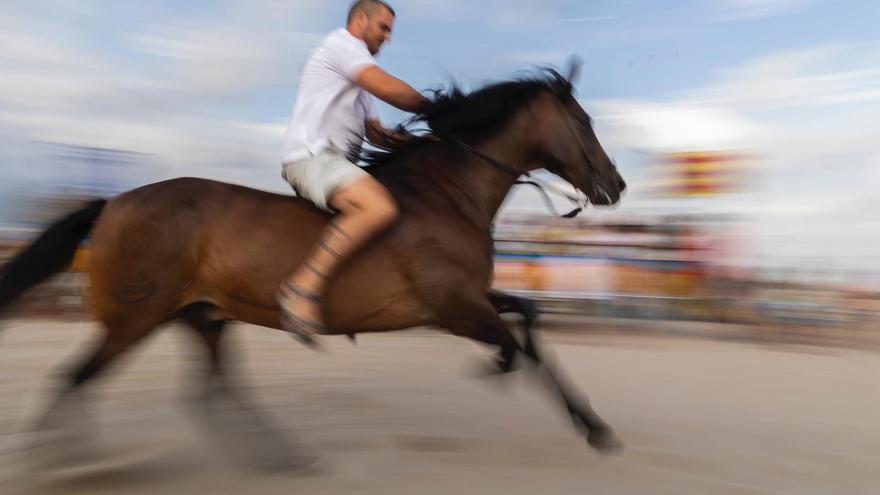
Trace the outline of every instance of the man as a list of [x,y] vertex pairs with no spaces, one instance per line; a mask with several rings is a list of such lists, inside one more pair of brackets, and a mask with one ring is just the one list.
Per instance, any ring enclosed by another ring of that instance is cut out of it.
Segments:
[[395,201],[381,184],[347,158],[346,151],[359,148],[365,138],[380,145],[403,137],[381,126],[373,101],[374,96],[404,111],[417,113],[428,100],[410,86],[379,68],[373,57],[390,37],[396,16],[392,8],[382,0],[357,0],[350,6],[346,28],[332,32],[311,55],[302,71],[297,98],[284,142],[283,175],[300,197],[307,199],[322,209],[336,214],[303,264],[282,286],[277,296],[282,312],[282,327],[306,343],[314,343],[314,334],[324,332],[321,298],[328,280],[342,261],[376,234],[388,228],[397,219],[398,211]]

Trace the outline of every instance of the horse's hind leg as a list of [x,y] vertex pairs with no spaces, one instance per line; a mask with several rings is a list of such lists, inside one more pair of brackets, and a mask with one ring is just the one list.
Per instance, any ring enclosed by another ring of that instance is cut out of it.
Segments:
[[235,399],[228,382],[226,351],[221,344],[227,321],[218,317],[215,306],[205,303],[196,303],[182,309],[178,314],[179,319],[183,321],[189,328],[193,330],[199,341],[204,346],[208,360],[207,370],[200,370],[200,390],[193,398],[194,404],[200,412],[209,413],[224,400],[230,400]]
[[105,334],[93,350],[64,376],[61,388],[37,423],[34,447],[40,451],[36,453],[47,458],[44,462],[64,461],[81,461],[84,453],[88,452],[90,441],[90,426],[87,401],[82,391],[84,386],[94,378],[112,362],[151,332],[156,325],[139,323],[135,320],[105,324]]
[[227,346],[222,345],[228,321],[222,318],[217,307],[207,303],[195,303],[181,310],[178,314],[179,319],[192,329],[205,349],[208,360],[207,369],[200,372],[202,382],[200,391],[194,397],[197,406],[204,411],[224,400],[244,401],[241,392],[230,381],[228,350]]
[[200,341],[206,348],[208,360],[208,367],[205,382],[204,394],[201,398],[210,400],[216,392],[228,392],[226,380],[227,374],[228,361],[221,343],[227,321],[219,317],[216,306],[205,303],[195,303],[183,309],[179,314],[179,318],[194,330]]
[[103,337],[91,353],[69,372],[65,377],[59,397],[61,399],[70,394],[75,392],[105,369],[110,363],[146,336],[154,329],[156,325],[138,325],[135,321],[115,324],[105,324],[105,333]]
[[223,335],[227,322],[219,317],[216,306],[203,303],[197,303],[183,309],[178,315],[196,334],[207,352],[209,367],[205,376],[203,392],[196,395],[195,411],[201,424],[221,446],[224,453],[246,466],[263,471],[278,471],[301,468],[315,461],[315,457],[296,453],[292,443],[270,417],[262,413],[250,401],[245,394],[230,382],[228,347],[223,345]]
[[80,363],[68,377],[67,386],[67,391],[73,391],[82,386],[95,377],[113,361],[150,333],[155,327],[151,325],[132,325],[125,324],[108,326],[103,339],[89,356]]

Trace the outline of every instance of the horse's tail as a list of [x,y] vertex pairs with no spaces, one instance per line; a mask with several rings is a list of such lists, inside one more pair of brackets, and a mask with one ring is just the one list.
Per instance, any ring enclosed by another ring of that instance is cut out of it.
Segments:
[[46,280],[54,274],[66,268],[72,261],[79,245],[88,235],[106,205],[106,200],[100,199],[92,201],[84,208],[70,214],[52,225],[0,270],[0,311],[30,288]]

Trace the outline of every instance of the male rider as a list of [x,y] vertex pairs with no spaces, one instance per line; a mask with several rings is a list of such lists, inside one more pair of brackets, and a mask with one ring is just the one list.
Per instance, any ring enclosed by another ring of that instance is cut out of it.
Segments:
[[282,327],[306,342],[313,342],[314,335],[325,332],[322,311],[322,297],[328,280],[342,261],[374,236],[391,226],[399,215],[397,205],[387,190],[369,174],[351,161],[350,150],[359,148],[365,138],[378,145],[403,137],[382,126],[373,101],[374,96],[404,111],[417,113],[428,100],[405,82],[390,75],[377,66],[374,57],[391,35],[397,14],[382,0],[357,0],[350,6],[346,28],[331,32],[310,56],[302,71],[296,101],[284,141],[283,176],[302,198],[335,215],[303,263],[283,284],[278,293],[278,301],[282,311]]

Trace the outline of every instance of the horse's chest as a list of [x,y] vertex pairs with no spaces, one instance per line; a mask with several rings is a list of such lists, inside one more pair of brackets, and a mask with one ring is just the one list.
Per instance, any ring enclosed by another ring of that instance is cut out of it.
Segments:
[[442,285],[450,281],[463,278],[480,284],[487,283],[491,278],[493,266],[491,238],[487,235],[441,229],[434,229],[430,233],[399,243],[396,255],[401,269],[410,275],[412,280],[417,280],[424,284],[433,286]]

